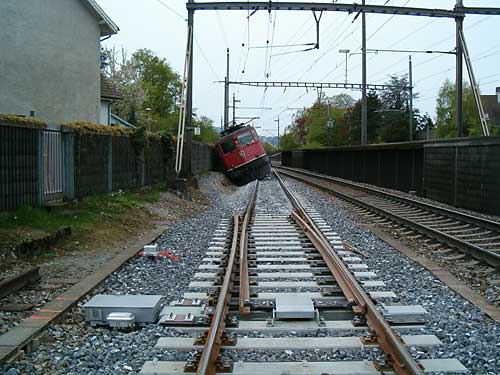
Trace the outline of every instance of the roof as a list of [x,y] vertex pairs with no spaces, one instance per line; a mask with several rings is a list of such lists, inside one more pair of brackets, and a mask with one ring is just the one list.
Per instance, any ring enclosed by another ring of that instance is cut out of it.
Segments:
[[481,101],[483,105],[484,111],[487,114],[490,121],[490,124],[495,125],[500,125],[500,105],[498,102],[497,95],[481,95]]
[[80,0],[86,7],[97,19],[101,29],[101,36],[110,36],[118,33],[119,28],[104,11],[96,2],[95,0]]
[[108,78],[101,72],[100,75],[101,97],[101,98],[105,99],[109,99],[122,100],[123,96],[121,92],[115,87],[112,81]]

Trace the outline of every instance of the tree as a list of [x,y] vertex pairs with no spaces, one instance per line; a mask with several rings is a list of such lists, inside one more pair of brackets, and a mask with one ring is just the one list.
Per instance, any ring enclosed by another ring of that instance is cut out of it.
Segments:
[[[456,127],[456,102],[455,85],[448,78],[443,84],[439,90],[436,102],[436,133],[439,138],[451,138],[457,136]],[[464,136],[478,136],[483,135],[479,115],[471,87],[466,83],[463,84],[463,100],[462,127]]]
[[213,121],[206,116],[202,116],[198,119],[194,119],[194,127],[200,127],[200,136],[194,136],[193,139],[201,142],[213,144],[216,142],[219,136],[218,132],[215,130]]
[[[379,112],[382,108],[382,103],[376,92],[372,91],[367,93],[367,114],[368,122],[367,135],[368,143],[375,143],[377,140],[377,130],[381,122],[381,113]],[[361,144],[361,128],[362,106],[361,100],[358,100],[353,107],[348,110],[346,114],[346,121],[348,138],[348,144]]]
[[275,146],[268,142],[263,142],[263,147],[266,153],[266,154],[270,154],[276,151],[277,150]]
[[150,131],[165,131],[174,135],[177,131],[179,112],[179,105],[181,90],[181,83],[179,75],[174,72],[166,60],[155,55],[152,51],[145,49],[137,50],[129,59],[123,49],[120,54],[114,48],[103,51],[108,63],[104,68],[104,73],[109,77],[124,96],[124,100],[117,102],[113,105],[113,112],[132,123],[138,125],[143,125]]

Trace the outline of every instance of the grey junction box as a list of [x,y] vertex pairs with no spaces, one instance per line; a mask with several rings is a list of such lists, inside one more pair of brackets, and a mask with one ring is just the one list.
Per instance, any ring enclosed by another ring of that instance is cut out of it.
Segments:
[[306,293],[284,293],[276,295],[275,303],[276,301],[275,316],[276,319],[311,319],[315,317],[315,309],[310,295]]
[[107,317],[110,313],[131,313],[135,318],[135,323],[155,323],[158,319],[161,308],[161,295],[96,295],[88,302],[83,306],[86,321],[90,323],[92,326],[108,324]]

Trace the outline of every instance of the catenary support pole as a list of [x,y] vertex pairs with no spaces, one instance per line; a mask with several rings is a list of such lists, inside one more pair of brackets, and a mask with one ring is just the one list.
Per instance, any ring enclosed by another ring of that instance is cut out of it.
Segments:
[[[187,87],[186,110],[186,129],[187,133],[186,142],[185,176],[188,180],[188,185],[192,175],[192,140],[193,120],[192,116],[193,100],[193,56],[194,48],[191,48],[191,52],[189,56],[189,72],[187,80]],[[192,30],[189,36],[190,40],[190,45],[193,46],[194,32],[194,10],[188,10],[188,29]],[[188,0],[188,4],[194,2],[193,0]]]
[[230,71],[229,73],[230,59],[229,48],[227,48],[227,62],[225,84],[224,105],[224,128],[225,130],[228,126],[229,122],[229,87],[230,77],[229,78]]
[[413,140],[413,89],[412,68],[412,63],[411,54],[409,57],[409,141],[412,142]]
[[280,122],[279,115],[276,121],[275,119],[275,122],[277,122],[278,138],[277,143],[277,147],[279,151],[280,147]]
[[[456,137],[462,137],[463,133],[462,124],[462,117],[463,95],[463,57],[462,46],[460,36],[461,31],[463,26],[463,22],[464,18],[459,16],[455,18],[456,24],[456,90],[456,106],[455,110],[456,130]],[[462,7],[463,5],[462,0],[456,0],[456,7]]]
[[[366,21],[365,12],[362,12],[362,104],[361,139],[361,144],[364,145],[368,144],[367,137],[367,101],[366,84],[367,78],[366,55]],[[363,0],[361,5],[365,5],[365,0]]]

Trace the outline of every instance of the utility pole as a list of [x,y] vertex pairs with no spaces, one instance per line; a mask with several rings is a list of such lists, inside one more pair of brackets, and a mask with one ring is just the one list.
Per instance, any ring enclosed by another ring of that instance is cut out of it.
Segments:
[[[193,129],[192,127],[193,123],[192,119],[193,97],[193,54],[194,50],[193,46],[194,36],[194,10],[189,9],[188,12],[188,30],[191,30],[187,37],[190,38],[191,52],[189,56],[189,71],[187,79],[186,115],[186,129],[187,133],[186,142],[185,174],[189,185],[192,175],[192,133]],[[188,0],[188,3],[193,3],[195,0]]]
[[278,151],[280,148],[280,122],[279,115],[278,118],[274,121],[277,122],[278,130],[278,138],[277,145]]
[[[462,117],[463,95],[463,60],[462,53],[461,33],[463,26],[463,22],[464,18],[459,16],[455,18],[456,26],[456,111],[455,115],[456,119],[456,133],[457,137],[462,137],[463,133],[462,124]],[[456,0],[456,7],[463,7],[463,3],[462,0]]]
[[227,68],[225,80],[225,84],[224,105],[224,128],[225,130],[228,126],[229,120],[229,85],[230,80],[229,73],[230,75],[229,69],[230,59],[229,48],[227,48]]
[[345,55],[345,83],[347,86],[348,76],[348,70],[347,65],[348,53],[351,51],[348,49],[341,49],[340,48],[339,53],[344,53]]
[[409,108],[410,112],[409,119],[409,139],[411,143],[413,140],[413,89],[412,68],[412,62],[411,55],[409,55]]
[[233,110],[233,125],[236,125],[236,114],[235,116],[236,108],[236,103],[238,103],[242,101],[240,100],[236,100],[235,95],[235,93],[233,93],[233,108],[232,106]]
[[[361,136],[361,144],[364,145],[368,144],[367,137],[367,94],[366,89],[367,77],[366,54],[366,20],[365,13],[366,12],[362,11],[362,113]],[[365,0],[362,0],[362,5],[365,6]]]

